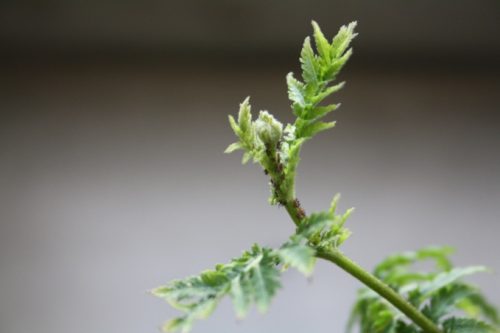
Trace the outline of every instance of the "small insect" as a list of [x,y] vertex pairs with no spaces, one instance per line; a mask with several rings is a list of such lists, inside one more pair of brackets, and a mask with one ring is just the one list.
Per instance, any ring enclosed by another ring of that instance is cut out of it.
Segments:
[[297,199],[295,199],[293,203],[295,208],[296,208],[297,212],[297,217],[300,219],[302,219],[306,217],[306,214],[304,210],[301,206],[300,201]]
[[302,208],[298,208],[297,213],[298,218],[301,219],[305,218],[306,217],[306,213],[305,212]]
[[300,201],[297,199],[294,200],[294,205],[296,208],[300,208],[301,206]]

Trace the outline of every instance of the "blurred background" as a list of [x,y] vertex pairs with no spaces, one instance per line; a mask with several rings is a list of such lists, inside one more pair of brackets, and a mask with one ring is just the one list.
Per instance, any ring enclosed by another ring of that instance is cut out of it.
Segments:
[[[260,1],[32,1],[1,0],[0,9],[0,333],[157,332],[160,324],[178,313],[145,291],[173,279],[190,275],[236,256],[254,242],[277,247],[294,230],[283,209],[267,206],[268,184],[259,167],[240,165],[240,156],[221,153],[234,140],[226,116],[237,112],[238,104],[249,94],[255,111],[266,108],[283,121],[292,121],[284,78],[289,71],[299,72],[298,57],[303,38],[311,33],[310,19],[316,19],[330,37],[341,25],[357,19],[359,36],[354,43],[354,56],[339,78],[349,84],[333,98],[344,105],[332,115],[338,127],[320,135],[304,147],[298,182],[298,194],[308,213],[326,208],[335,192],[342,192],[341,208],[357,207],[348,224],[353,233],[343,250],[369,270],[389,253],[443,243],[459,249],[453,259],[460,265],[483,264],[500,271],[500,118],[499,109],[500,75],[500,4],[497,0],[431,1]],[[284,286],[267,315],[252,313],[246,321],[236,321],[229,301],[225,301],[210,319],[197,323],[194,332],[342,332],[359,283],[332,265],[320,262],[310,283],[295,271],[284,274]],[[472,279],[500,306],[500,279],[496,272]]]

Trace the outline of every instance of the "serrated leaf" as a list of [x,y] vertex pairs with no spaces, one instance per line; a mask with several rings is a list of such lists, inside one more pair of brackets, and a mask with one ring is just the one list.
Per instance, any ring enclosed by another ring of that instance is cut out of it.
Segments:
[[316,48],[320,57],[324,59],[325,63],[328,63],[330,60],[330,48],[331,48],[330,44],[326,38],[325,37],[317,23],[314,21],[312,21],[313,31],[314,31],[313,35],[315,40]]
[[344,52],[347,48],[351,42],[357,35],[354,30],[358,22],[355,21],[346,26],[345,25],[340,28],[339,31],[333,39],[331,46],[331,52],[332,58],[339,58]]
[[312,137],[318,133],[320,132],[334,127],[336,123],[335,121],[331,122],[326,122],[318,121],[306,126],[304,126],[301,132],[301,137],[306,137],[304,138]]
[[334,218],[331,213],[325,212],[321,212],[317,213],[312,213],[303,223],[299,228],[298,234],[302,235],[307,238],[309,238],[313,235],[324,230],[325,229],[329,229],[335,222]]
[[300,59],[302,71],[302,76],[305,83],[308,84],[317,85],[318,81],[318,66],[316,57],[310,43],[310,38],[306,37],[304,41],[303,47],[301,52]]
[[493,328],[485,323],[474,319],[464,318],[450,318],[443,323],[443,328],[445,329],[445,333],[492,333],[496,331]]
[[480,272],[484,272],[488,270],[483,266],[470,266],[472,267],[459,268],[455,268],[447,272],[443,272],[438,274],[432,281],[426,282],[419,288],[420,294],[424,297],[434,292],[451,283],[468,275],[474,274]]
[[374,271],[375,275],[380,278],[385,279],[396,269],[401,269],[402,267],[406,267],[418,261],[428,260],[432,260],[436,262],[437,266],[440,270],[449,270],[451,266],[448,256],[455,251],[449,247],[428,247],[426,248],[415,251],[400,253],[390,256],[380,263],[377,266]]
[[282,264],[292,267],[296,269],[307,276],[311,275],[314,269],[315,264],[316,260],[315,255],[315,251],[310,247],[304,244],[297,242],[291,242],[286,244],[282,248],[278,250],[278,254],[282,260]]
[[333,61],[327,71],[325,75],[326,76],[331,80],[335,78],[335,77],[340,71],[350,58],[352,55],[352,49],[349,49],[339,58]]
[[[467,307],[466,301],[480,292],[476,288],[458,281],[463,277],[478,272],[485,271],[484,267],[452,268],[448,256],[454,251],[448,247],[430,247],[416,251],[393,255],[377,266],[374,274],[400,294],[406,297],[408,301],[416,307],[423,306],[419,309],[426,316],[440,326],[445,322],[447,326],[443,328],[443,333],[485,332],[478,329],[490,326],[484,323],[477,324],[475,320],[473,325],[462,319],[450,321],[444,321],[464,307]],[[378,307],[383,307],[388,302],[370,289],[363,288],[359,293],[353,310],[351,326],[358,323],[362,333],[371,333],[376,322],[380,320],[377,312],[381,311]],[[435,271],[426,272],[416,271],[412,264],[426,259],[430,259],[436,262]],[[421,332],[412,325],[408,326],[399,320],[394,333],[407,333]],[[478,314],[494,323],[494,317],[489,317],[479,310]],[[402,315],[393,308],[389,307],[396,319]]]
[[289,73],[286,78],[287,79],[288,91],[288,95],[290,100],[298,105],[303,108],[305,107],[306,103],[304,99],[304,87],[303,83],[299,81],[294,78],[293,73]]
[[266,312],[271,302],[272,298],[281,285],[278,279],[279,277],[279,272],[273,267],[266,265],[256,265],[251,269],[250,281],[251,279],[254,294],[253,296],[257,307],[260,312]]
[[241,257],[233,259],[230,263],[223,265],[217,265],[215,270],[206,270],[198,276],[189,277],[183,280],[177,280],[153,290],[152,294],[166,300],[174,307],[184,312],[184,315],[169,322],[163,327],[171,331],[179,331],[186,332],[190,330],[194,320],[205,318],[210,315],[224,296],[230,295],[234,302],[236,312],[239,317],[246,315],[251,304],[255,303],[260,311],[267,310],[273,295],[280,286],[279,279],[279,271],[276,266],[279,262],[275,254],[269,249],[254,245],[251,251],[244,252]]
[[340,105],[341,104],[329,104],[331,105],[315,107],[310,111],[310,114],[306,119],[314,121],[321,119],[329,113],[337,109]]
[[471,287],[463,284],[458,284],[454,285],[451,285],[446,288],[440,289],[438,293],[432,297],[430,303],[424,307],[422,311],[426,316],[432,320],[437,323],[444,316],[453,311],[456,304],[461,300],[471,295],[474,291]]
[[342,82],[340,83],[325,89],[321,92],[314,96],[314,98],[312,98],[312,102],[315,104],[321,103],[325,98],[334,93],[338,91],[344,87],[345,83],[346,82]]
[[234,308],[238,318],[244,318],[247,314],[250,308],[252,302],[250,286],[247,282],[242,283],[241,276],[238,276],[232,280],[231,285],[231,295],[233,302]]
[[252,126],[252,119],[250,101],[249,103],[250,97],[247,97],[240,105],[240,107],[238,115],[238,124],[242,132],[244,133],[250,130]]

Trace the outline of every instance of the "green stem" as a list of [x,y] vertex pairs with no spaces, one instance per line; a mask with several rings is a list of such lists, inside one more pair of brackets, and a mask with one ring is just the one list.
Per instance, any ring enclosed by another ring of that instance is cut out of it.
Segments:
[[296,226],[298,227],[301,221],[301,219],[298,214],[297,209],[293,202],[294,201],[287,201],[285,205],[286,210]]
[[[354,277],[384,298],[408,317],[426,333],[441,333],[440,329],[429,319],[399,294],[373,275],[362,268],[338,250],[333,250],[325,251],[317,250],[317,257],[327,260],[335,264]],[[284,178],[282,167],[279,167],[280,162],[275,147],[269,147],[267,151],[269,159],[267,168],[273,182],[273,186],[277,192],[278,199],[282,201],[289,215],[296,226],[299,226],[305,216],[305,214],[294,194],[294,183],[283,190],[280,186]]]
[[365,270],[338,250],[333,250],[329,251],[318,251],[317,256],[328,261],[332,262],[357,279],[384,298],[403,313],[427,333],[441,333],[440,329],[431,321],[400,295],[373,275]]

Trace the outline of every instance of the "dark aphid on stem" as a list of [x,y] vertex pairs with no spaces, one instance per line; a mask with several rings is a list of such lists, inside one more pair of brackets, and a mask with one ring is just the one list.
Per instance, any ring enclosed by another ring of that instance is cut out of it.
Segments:
[[280,174],[282,174],[284,169],[284,167],[282,163],[278,162],[277,165],[277,169]]
[[296,207],[297,213],[297,217],[300,219],[302,219],[306,217],[306,215],[305,211],[301,206],[300,201],[297,199],[296,198],[293,202],[295,209]]
[[304,209],[300,208],[298,208],[297,213],[298,218],[302,220],[303,219],[306,217],[306,213],[305,213]]

